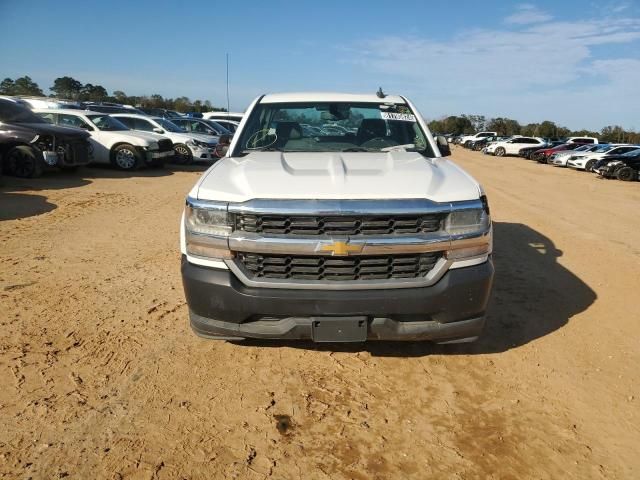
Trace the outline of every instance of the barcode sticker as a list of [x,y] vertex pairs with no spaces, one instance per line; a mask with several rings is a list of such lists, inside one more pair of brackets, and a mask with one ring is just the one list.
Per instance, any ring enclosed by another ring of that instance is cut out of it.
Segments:
[[412,114],[399,113],[385,112],[381,112],[381,115],[382,119],[387,120],[391,120],[406,121],[415,122],[416,120],[415,116]]

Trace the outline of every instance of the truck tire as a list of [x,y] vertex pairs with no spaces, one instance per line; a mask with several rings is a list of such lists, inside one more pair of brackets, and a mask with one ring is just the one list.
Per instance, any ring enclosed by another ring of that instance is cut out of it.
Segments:
[[193,155],[191,151],[187,145],[180,143],[174,145],[175,157],[176,163],[180,164],[189,165],[193,164]]
[[494,153],[495,156],[502,157],[505,155],[506,151],[504,147],[497,147]]
[[616,174],[616,178],[619,180],[626,181],[630,181],[635,180],[637,175],[635,171],[630,167],[626,166],[617,170]]
[[129,144],[120,144],[111,150],[111,161],[113,165],[122,170],[129,171],[138,169],[142,164],[142,159],[140,154],[136,149],[136,148]]
[[596,162],[595,158],[590,160],[586,162],[588,163],[585,164],[585,171],[589,172],[592,171],[593,168]]
[[10,149],[5,156],[4,163],[5,170],[8,174],[23,178],[34,178],[40,176],[43,171],[43,162],[30,147],[22,145],[24,146],[17,146]]

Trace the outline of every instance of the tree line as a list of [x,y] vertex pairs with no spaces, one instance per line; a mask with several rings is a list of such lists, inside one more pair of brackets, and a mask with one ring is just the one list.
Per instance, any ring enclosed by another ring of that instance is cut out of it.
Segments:
[[[116,90],[110,95],[102,85],[88,83],[84,84],[75,78],[68,76],[55,78],[53,85],[49,88],[51,97],[76,101],[113,102],[145,108],[161,108],[183,112],[226,111],[226,108],[215,107],[210,100],[191,100],[185,96],[174,98],[165,98],[159,94],[131,96],[120,90]],[[28,75],[14,79],[7,77],[0,84],[0,94],[12,96],[46,96],[42,89]]]
[[532,123],[521,125],[517,120],[501,117],[487,119],[484,115],[454,115],[431,121],[427,124],[432,132],[457,135],[474,133],[480,131],[495,131],[498,135],[505,136],[517,135],[532,136],[547,138],[559,138],[571,136],[591,136],[599,138],[600,142],[625,143],[640,143],[640,132],[626,130],[620,126],[615,125],[602,128],[599,132],[587,130],[573,131],[548,120],[538,123]]

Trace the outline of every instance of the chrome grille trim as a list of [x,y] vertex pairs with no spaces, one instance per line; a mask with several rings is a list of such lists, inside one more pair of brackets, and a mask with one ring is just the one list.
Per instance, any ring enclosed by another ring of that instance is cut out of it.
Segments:
[[459,202],[436,202],[425,199],[403,199],[381,200],[372,199],[350,200],[321,199],[317,200],[279,199],[255,199],[243,202],[229,204],[229,213],[235,213],[260,215],[293,216],[291,215],[306,216],[404,216],[438,214],[447,214],[454,210],[482,208],[482,203],[479,199]]

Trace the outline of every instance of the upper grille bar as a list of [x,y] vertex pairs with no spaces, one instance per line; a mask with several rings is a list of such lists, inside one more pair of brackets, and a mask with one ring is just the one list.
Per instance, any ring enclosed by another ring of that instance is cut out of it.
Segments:
[[296,216],[274,215],[260,215],[240,213],[236,215],[236,230],[246,232],[262,234],[293,235],[365,235],[412,234],[436,232],[440,229],[444,214],[431,214],[420,216],[361,216],[357,217],[337,216]]

